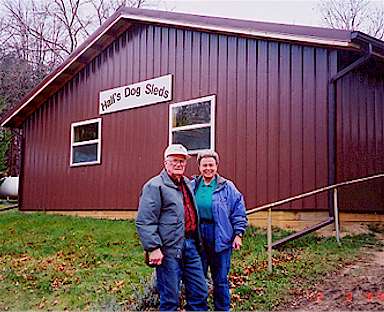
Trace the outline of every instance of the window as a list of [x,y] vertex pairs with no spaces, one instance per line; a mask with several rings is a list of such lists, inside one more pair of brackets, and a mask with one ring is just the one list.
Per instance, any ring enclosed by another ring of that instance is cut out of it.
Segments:
[[70,165],[73,166],[87,165],[96,164],[100,164],[101,146],[101,118],[94,119],[71,124],[71,146]]
[[215,96],[208,96],[202,98],[170,105],[169,132],[169,142],[173,144],[182,144],[192,153],[196,153],[202,150],[210,149],[214,150],[214,126],[215,104]]

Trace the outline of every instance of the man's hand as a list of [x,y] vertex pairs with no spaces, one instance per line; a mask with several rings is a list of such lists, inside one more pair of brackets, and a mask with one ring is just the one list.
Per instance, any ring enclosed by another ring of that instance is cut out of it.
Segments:
[[157,266],[161,265],[163,257],[164,257],[160,249],[161,248],[158,248],[149,253],[149,264],[152,265]]
[[233,249],[237,250],[241,250],[240,249],[242,245],[242,238],[238,235],[235,236],[235,237],[232,245]]

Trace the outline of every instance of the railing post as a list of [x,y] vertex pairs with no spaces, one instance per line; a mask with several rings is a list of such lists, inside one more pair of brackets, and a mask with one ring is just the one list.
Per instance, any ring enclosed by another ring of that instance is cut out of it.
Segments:
[[338,203],[338,197],[337,188],[334,188],[333,192],[334,208],[334,219],[336,235],[336,239],[338,243],[339,245],[340,243],[340,235],[339,220]]
[[268,210],[268,223],[267,234],[268,252],[268,270],[271,274],[272,272],[272,210],[270,207]]

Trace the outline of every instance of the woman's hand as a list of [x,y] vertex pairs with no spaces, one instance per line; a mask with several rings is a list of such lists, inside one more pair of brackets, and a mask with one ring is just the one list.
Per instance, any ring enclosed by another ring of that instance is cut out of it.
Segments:
[[241,250],[240,249],[242,245],[242,240],[241,236],[237,235],[235,237],[232,245],[233,249],[237,250]]

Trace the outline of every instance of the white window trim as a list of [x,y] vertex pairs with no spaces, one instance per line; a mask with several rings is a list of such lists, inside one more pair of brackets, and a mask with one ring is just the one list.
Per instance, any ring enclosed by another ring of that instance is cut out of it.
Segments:
[[[101,118],[94,118],[96,119],[91,119],[73,123],[71,125],[71,132],[70,153],[70,167],[74,167],[99,164],[101,163]],[[73,147],[84,145],[94,144],[97,143],[97,160],[95,161],[89,162],[73,163]],[[83,125],[92,124],[93,123],[98,123],[98,132],[99,136],[98,139],[95,139],[87,141],[78,142],[74,142],[74,131],[75,127],[81,126]]]
[[178,131],[189,130],[201,128],[208,127],[212,126],[211,125],[210,123],[205,123],[203,124],[197,124],[185,126],[176,127],[172,128],[172,131]]
[[[210,137],[211,145],[209,150],[215,150],[215,113],[216,99],[216,95],[211,95],[186,101],[177,103],[170,104],[169,107],[169,144],[173,143],[172,142],[172,133],[175,131],[188,130],[201,128],[210,127],[211,128]],[[190,125],[177,127],[172,127],[172,112],[173,108],[183,106],[189,105],[202,102],[210,101],[211,103],[211,123],[206,123]],[[192,155],[196,154],[204,150],[194,150],[192,151],[187,151]],[[203,149],[206,150],[208,149]]]

